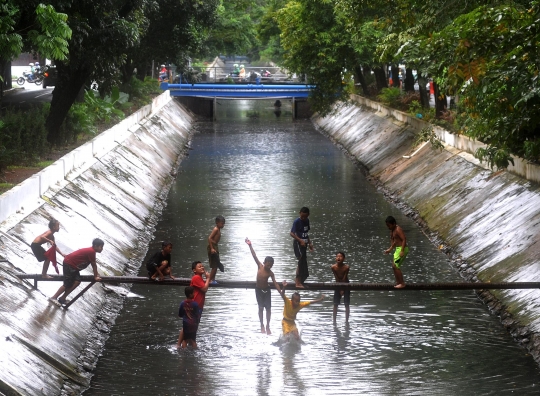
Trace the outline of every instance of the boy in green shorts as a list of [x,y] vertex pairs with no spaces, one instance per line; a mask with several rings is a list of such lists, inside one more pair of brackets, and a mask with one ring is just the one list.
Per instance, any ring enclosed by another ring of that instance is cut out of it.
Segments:
[[396,281],[395,288],[404,288],[405,284],[402,272],[401,267],[409,251],[407,244],[406,237],[401,227],[397,225],[394,217],[388,216],[385,221],[388,228],[391,232],[391,246],[383,254],[389,254],[395,246],[396,249],[394,253],[392,265]]

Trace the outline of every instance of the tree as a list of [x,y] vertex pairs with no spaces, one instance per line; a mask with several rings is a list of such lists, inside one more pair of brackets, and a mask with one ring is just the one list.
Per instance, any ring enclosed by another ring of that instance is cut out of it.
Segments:
[[[22,3],[9,0],[0,5],[0,80],[5,74],[5,68],[7,63],[20,55],[23,50],[35,52],[46,58],[57,59],[66,59],[68,51],[68,41],[73,33],[67,24],[67,15],[56,12],[53,6],[41,4],[30,1]],[[0,84],[0,89],[3,89],[3,84]]]

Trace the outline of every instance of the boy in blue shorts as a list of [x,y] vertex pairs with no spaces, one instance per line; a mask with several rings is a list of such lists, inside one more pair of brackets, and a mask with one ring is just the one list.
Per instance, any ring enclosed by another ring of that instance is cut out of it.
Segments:
[[201,311],[197,302],[193,300],[194,294],[194,288],[188,285],[185,289],[186,300],[182,301],[179,308],[179,317],[182,317],[183,327],[178,339],[177,348],[181,347],[185,348],[188,343],[194,348],[197,348],[196,337],[201,314]]
[[[349,266],[344,264],[345,256],[344,252],[338,252],[336,255],[336,263],[331,266],[332,271],[334,274],[336,282],[343,283],[349,283],[348,275],[349,271]],[[333,304],[334,302],[333,315],[333,323],[336,323],[337,312],[342,296],[344,297],[344,301],[346,316],[346,323],[348,323],[350,310],[349,311],[350,299],[350,289],[343,289],[341,290],[335,290],[334,293]]]
[[391,246],[383,254],[389,254],[395,246],[396,249],[394,253],[392,265],[396,281],[395,288],[404,288],[405,284],[402,272],[401,267],[409,251],[407,244],[406,237],[401,227],[397,225],[394,217],[388,216],[385,221],[387,226],[391,233]]

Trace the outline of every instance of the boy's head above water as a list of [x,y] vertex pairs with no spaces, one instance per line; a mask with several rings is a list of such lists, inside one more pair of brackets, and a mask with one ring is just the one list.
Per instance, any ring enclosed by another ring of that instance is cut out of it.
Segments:
[[339,263],[343,263],[345,259],[345,254],[342,252],[337,252],[336,257],[336,262]]
[[387,226],[390,230],[393,230],[396,226],[396,221],[394,217],[392,216],[388,216],[385,221]]
[[185,289],[185,296],[189,299],[193,299],[194,292],[194,288],[191,286],[187,286]]
[[220,215],[215,218],[215,223],[218,228],[223,228],[225,224],[225,218],[221,215]]
[[201,275],[205,273],[205,269],[203,264],[199,261],[196,261],[192,262],[192,270],[195,274],[199,274]]
[[300,209],[299,216],[303,220],[307,219],[309,217],[310,211],[308,207],[303,207]]
[[265,268],[270,269],[271,269],[274,263],[274,261],[273,257],[269,256],[265,257],[263,264]]
[[301,300],[301,297],[299,293],[298,292],[294,292],[292,296],[291,301],[294,308],[298,307],[299,304]]

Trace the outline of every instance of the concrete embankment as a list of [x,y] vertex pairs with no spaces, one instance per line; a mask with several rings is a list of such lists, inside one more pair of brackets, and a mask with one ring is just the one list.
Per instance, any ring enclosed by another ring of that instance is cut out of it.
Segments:
[[[476,147],[477,143],[437,129],[438,135],[443,138],[462,141],[458,148],[447,145],[444,150],[433,150],[428,143],[408,159],[417,150],[412,146],[416,133],[425,125],[405,114],[390,110],[357,97],[357,103],[339,109],[337,114],[323,118],[313,117],[315,124],[363,166],[374,183],[409,216],[427,231],[431,239],[450,256],[463,277],[471,281],[494,282],[537,281],[540,277],[540,186],[535,183],[506,171],[493,172],[474,159],[464,146]],[[478,291],[479,296],[501,320],[517,341],[530,351],[540,364],[540,290],[501,290],[492,292]],[[538,177],[537,168],[522,161],[521,170],[534,181]]]
[[[60,220],[61,230],[56,235],[58,246],[66,253],[91,245],[92,239],[98,237],[105,241],[104,251],[97,257],[98,271],[103,275],[124,275],[137,273],[144,257],[176,171],[190,137],[191,116],[165,93],[157,102],[160,106],[152,106],[130,126],[124,123],[122,128],[115,127],[113,132],[106,132],[62,160],[45,173],[59,175],[46,191],[39,191],[39,177],[26,187],[29,192],[36,190],[23,208],[18,202],[18,207],[0,226],[0,256],[9,262],[0,263],[0,394],[35,395],[79,394],[89,385],[91,374],[129,286],[111,286],[96,284],[82,297],[67,310],[55,306],[46,299],[60,287],[60,282],[40,282],[37,290],[32,288],[32,282],[18,280],[16,273],[40,273],[42,264],[37,262],[29,247],[31,241],[46,230],[49,217]],[[81,274],[92,274],[90,267]],[[17,205],[9,202],[4,208]],[[83,284],[71,296],[82,290]],[[29,205],[36,205],[30,213]]]

